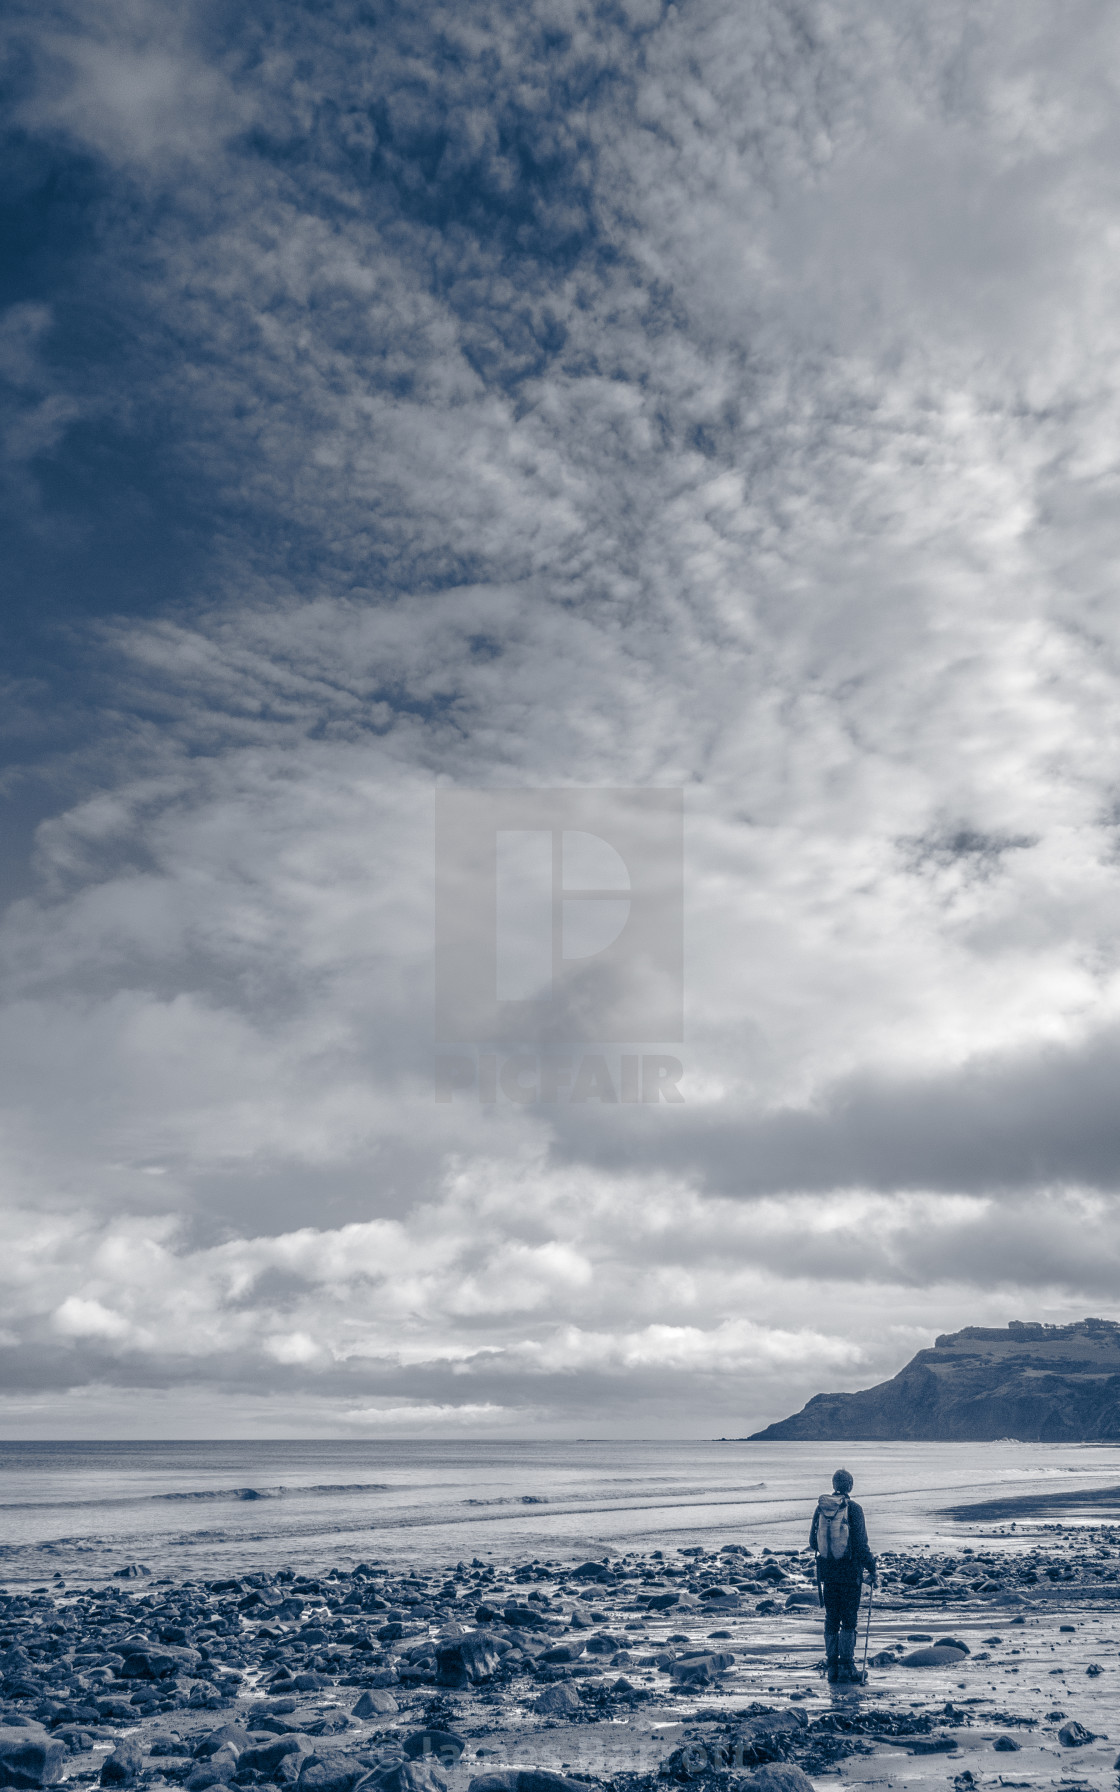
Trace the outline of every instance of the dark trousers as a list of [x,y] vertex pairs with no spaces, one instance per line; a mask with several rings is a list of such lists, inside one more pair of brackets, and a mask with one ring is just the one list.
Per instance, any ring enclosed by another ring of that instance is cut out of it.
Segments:
[[853,1630],[857,1628],[862,1586],[862,1570],[854,1564],[839,1563],[834,1566],[822,1566],[820,1582],[825,1612],[825,1638],[836,1634],[842,1629]]

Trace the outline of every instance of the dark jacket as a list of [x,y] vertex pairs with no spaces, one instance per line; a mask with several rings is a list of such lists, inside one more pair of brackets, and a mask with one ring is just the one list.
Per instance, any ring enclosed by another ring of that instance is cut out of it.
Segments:
[[[849,1534],[848,1548],[844,1557],[836,1561],[817,1558],[818,1575],[840,1572],[846,1577],[866,1568],[872,1580],[876,1575],[876,1561],[870,1550],[864,1514],[859,1504],[849,1499],[847,1503]],[[810,1533],[809,1547],[816,1552],[819,1511],[818,1507],[814,1512]]]

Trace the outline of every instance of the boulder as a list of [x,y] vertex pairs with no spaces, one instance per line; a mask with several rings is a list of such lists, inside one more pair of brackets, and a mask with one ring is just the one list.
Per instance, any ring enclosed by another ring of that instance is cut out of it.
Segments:
[[65,1743],[71,1752],[76,1753],[88,1751],[92,1749],[93,1738],[88,1731],[74,1726],[67,1725],[59,1728],[54,1732],[57,1737]]
[[559,1683],[549,1688],[536,1699],[534,1709],[544,1714],[556,1716],[575,1714],[583,1709],[582,1701],[573,1687],[565,1683]]
[[208,1788],[227,1785],[238,1769],[238,1757],[232,1750],[221,1750],[208,1760],[197,1762],[184,1782],[187,1792],[207,1792]]
[[172,1678],[178,1674],[192,1674],[200,1664],[201,1657],[197,1650],[168,1644],[157,1643],[128,1647],[120,1672],[121,1677],[156,1681]]
[[640,1603],[650,1611],[662,1611],[669,1610],[679,1602],[681,1595],[676,1592],[665,1592],[641,1596]]
[[139,1714],[131,1703],[121,1698],[98,1700],[97,1707],[101,1721],[116,1721],[135,1722]]
[[460,1687],[479,1683],[490,1679],[500,1663],[503,1650],[492,1636],[484,1632],[474,1631],[436,1647],[436,1680],[440,1686]]
[[3,1691],[6,1699],[37,1698],[42,1695],[43,1685],[36,1675],[29,1671],[5,1676],[3,1683]]
[[1021,1747],[1020,1743],[1010,1735],[1004,1734],[999,1736],[993,1741],[993,1749],[999,1752],[1018,1752]]
[[613,1583],[614,1577],[608,1564],[604,1562],[587,1561],[571,1571],[569,1578],[599,1582],[608,1581]]
[[626,1639],[606,1633],[596,1633],[585,1639],[583,1646],[589,1654],[613,1655],[625,1647]]
[[240,1768],[254,1771],[273,1777],[282,1760],[289,1755],[310,1752],[304,1738],[293,1735],[279,1736],[272,1742],[252,1745],[242,1751],[239,1763]]
[[570,1642],[562,1642],[545,1649],[540,1656],[540,1660],[547,1663],[569,1663],[578,1660],[584,1652],[584,1645],[582,1641],[574,1640]]
[[406,1760],[381,1767],[359,1783],[360,1792],[447,1792],[447,1782],[432,1762],[421,1760]]
[[739,1740],[755,1743],[781,1738],[788,1738],[807,1728],[808,1719],[804,1710],[791,1708],[783,1711],[764,1712],[741,1722],[736,1729]]
[[111,1787],[130,1787],[137,1779],[143,1767],[144,1755],[140,1742],[134,1736],[121,1739],[102,1765],[100,1775],[100,1785]]
[[455,1764],[464,1751],[465,1743],[462,1737],[455,1733],[432,1728],[425,1728],[410,1733],[401,1744],[405,1758],[412,1760],[438,1760],[439,1764],[448,1768]]
[[545,1627],[548,1620],[545,1614],[532,1605],[511,1602],[504,1607],[503,1616],[506,1623],[511,1626],[524,1629],[537,1629]]
[[251,1745],[251,1738],[247,1730],[236,1724],[225,1724],[208,1733],[194,1748],[194,1759],[210,1759],[226,1746],[230,1746],[239,1754]]
[[370,1718],[376,1716],[391,1715],[397,1713],[399,1708],[396,1700],[388,1690],[374,1689],[365,1689],[352,1709],[352,1715],[358,1718]]
[[714,1765],[717,1769],[727,1764],[718,1758],[722,1753],[717,1742],[716,1747],[717,1760],[713,1763],[710,1758],[707,1744],[693,1739],[674,1751],[662,1765],[661,1773],[676,1781],[698,1778],[707,1775]]
[[588,1782],[571,1778],[559,1772],[540,1768],[498,1770],[473,1777],[469,1783],[468,1792],[589,1792]]
[[301,1792],[352,1792],[352,1788],[367,1775],[366,1765],[340,1750],[330,1750],[306,1755],[302,1763],[296,1783]]
[[1079,1722],[1075,1720],[1070,1720],[1061,1726],[1058,1732],[1058,1740],[1062,1747],[1071,1748],[1084,1746],[1097,1739],[1094,1733],[1089,1730]]
[[68,1751],[65,1743],[58,1738],[48,1737],[45,1731],[32,1726],[0,1724],[0,1786],[29,1788],[50,1785],[59,1780]]

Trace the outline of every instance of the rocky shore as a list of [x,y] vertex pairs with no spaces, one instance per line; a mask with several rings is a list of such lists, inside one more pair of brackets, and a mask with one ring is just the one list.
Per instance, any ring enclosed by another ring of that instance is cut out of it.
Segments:
[[105,1582],[9,1588],[0,1601],[0,1786],[219,1787],[330,1792],[587,1792],[588,1782],[619,1792],[671,1792],[676,1785],[732,1792],[809,1792],[809,1783],[924,1783],[966,1792],[985,1787],[1112,1788],[1120,1734],[1120,1531],[1047,1526],[1026,1535],[979,1535],[954,1553],[884,1554],[872,1616],[867,1686],[831,1690],[821,1676],[821,1629],[808,1552],[756,1550],[741,1544],[514,1563],[459,1562],[440,1573],[364,1561],[309,1579],[291,1567],[202,1583],[155,1579],[137,1563]]

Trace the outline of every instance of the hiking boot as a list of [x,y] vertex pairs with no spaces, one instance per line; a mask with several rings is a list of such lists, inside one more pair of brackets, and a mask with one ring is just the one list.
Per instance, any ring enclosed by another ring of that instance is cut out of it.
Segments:
[[843,1626],[838,1635],[838,1669],[836,1677],[838,1684],[862,1684],[862,1676],[855,1663],[856,1631]]

